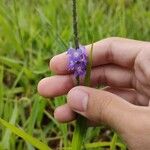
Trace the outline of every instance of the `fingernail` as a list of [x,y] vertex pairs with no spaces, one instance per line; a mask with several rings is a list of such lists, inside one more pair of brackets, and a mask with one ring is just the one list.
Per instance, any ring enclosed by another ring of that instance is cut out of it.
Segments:
[[87,93],[82,90],[78,89],[74,89],[70,91],[68,95],[68,102],[71,107],[75,110],[83,112],[87,110],[88,101],[88,97],[89,97]]

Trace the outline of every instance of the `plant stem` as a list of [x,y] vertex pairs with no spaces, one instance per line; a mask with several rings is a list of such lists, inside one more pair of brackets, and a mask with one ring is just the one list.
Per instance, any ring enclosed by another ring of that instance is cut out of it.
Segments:
[[87,119],[83,117],[79,115],[78,115],[75,128],[73,135],[72,144],[72,150],[81,150],[82,146],[84,149],[84,145],[83,142],[85,138],[87,129],[86,120]]
[[73,11],[72,9],[73,15],[73,26],[74,38],[75,48],[78,49],[79,48],[79,44],[78,31],[77,17],[77,11],[76,7],[77,9],[76,3],[77,5],[76,0],[72,0],[73,3],[72,4],[73,8],[72,6]]
[[[79,44],[78,31],[77,14],[77,5],[76,7],[77,3],[76,0],[72,0],[72,15],[73,21],[72,19],[73,23],[73,31],[74,35],[73,33],[74,37],[74,44],[76,49],[80,48],[79,47]],[[76,77],[77,85],[81,84],[80,83],[80,80],[78,76]]]
[[[86,134],[87,127],[86,126],[86,119],[83,117],[79,115],[78,114],[77,119],[74,132],[73,134],[72,145],[72,150],[81,150],[84,138]],[[76,0],[72,0],[72,4],[73,20],[73,26],[74,40],[74,44],[76,49],[80,48],[79,47],[78,29],[77,24],[78,26],[77,22],[77,18],[76,3],[77,5]],[[77,85],[81,84],[80,83],[79,75],[76,79],[77,81]]]

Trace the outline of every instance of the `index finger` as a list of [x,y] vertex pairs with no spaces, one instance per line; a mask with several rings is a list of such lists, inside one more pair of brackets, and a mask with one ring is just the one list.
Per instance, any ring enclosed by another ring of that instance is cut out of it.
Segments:
[[[143,49],[144,45],[147,45],[148,42],[145,42],[127,39],[121,38],[112,37],[114,38],[108,38],[95,43],[94,42],[93,53],[93,67],[97,66],[111,63],[114,64],[124,67],[131,68],[133,67],[135,59],[139,52]],[[67,69],[67,67],[68,61],[66,52],[55,56],[54,56],[50,62],[50,69],[57,74],[65,74],[69,73]],[[86,47],[87,51],[87,54],[89,54],[91,47],[91,45],[87,45]]]

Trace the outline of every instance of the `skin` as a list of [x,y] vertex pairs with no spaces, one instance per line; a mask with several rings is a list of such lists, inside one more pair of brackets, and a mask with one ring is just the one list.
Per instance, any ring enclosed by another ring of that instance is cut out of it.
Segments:
[[[77,113],[86,117],[89,124],[94,126],[103,123],[109,126],[118,132],[118,133],[126,143],[130,150],[146,150],[150,149],[150,80],[150,42],[146,42],[127,39],[112,37],[94,43],[93,56],[93,63],[91,79],[91,87],[77,86],[74,78],[72,73],[67,71],[67,56],[65,52],[52,58],[50,62],[50,70],[57,74],[54,76],[45,78],[40,81],[38,85],[38,91],[42,96],[47,97],[53,97],[62,95],[67,94],[67,103],[57,108],[54,113],[55,118],[60,122],[69,122],[75,120]],[[105,84],[107,86],[102,89],[93,88],[101,84]],[[88,53],[89,53],[91,45],[87,45],[86,48]]]

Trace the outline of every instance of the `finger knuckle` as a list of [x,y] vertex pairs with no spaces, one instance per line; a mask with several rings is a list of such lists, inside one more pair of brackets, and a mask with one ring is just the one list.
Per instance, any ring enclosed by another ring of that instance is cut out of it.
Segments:
[[146,80],[150,81],[150,69],[148,67],[150,64],[150,51],[144,50],[142,50],[137,57],[135,61],[135,69],[134,67],[135,71],[142,73]]
[[105,55],[105,59],[109,62],[113,62],[113,50],[115,43],[116,42],[120,40],[120,38],[116,37],[110,37],[103,40],[103,41],[107,47],[107,51]]

